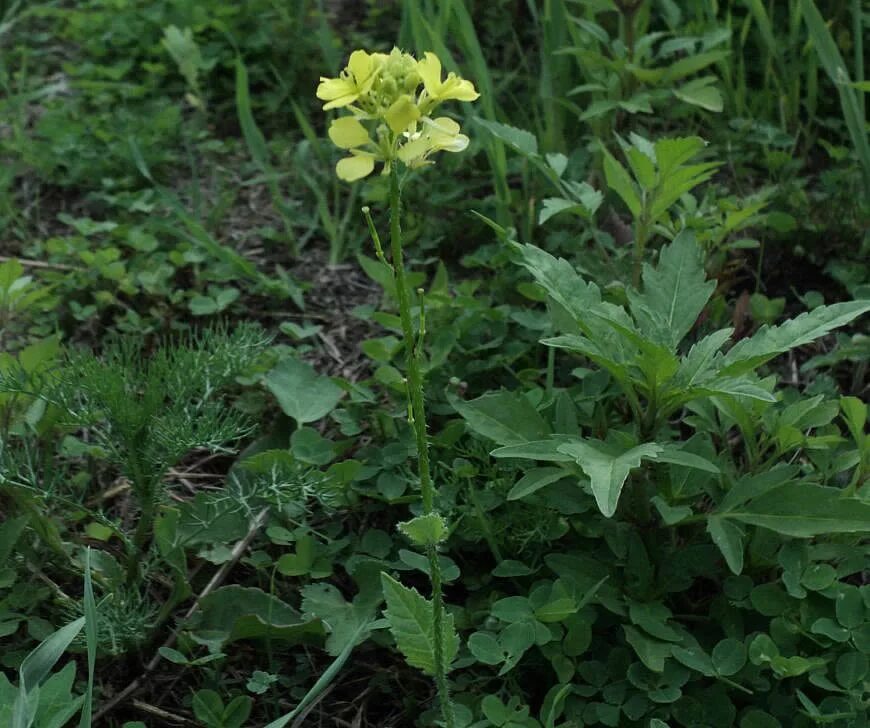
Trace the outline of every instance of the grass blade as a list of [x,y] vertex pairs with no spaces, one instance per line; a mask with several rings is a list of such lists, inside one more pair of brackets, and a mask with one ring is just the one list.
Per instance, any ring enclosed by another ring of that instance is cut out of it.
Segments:
[[97,646],[97,623],[98,617],[92,582],[90,559],[91,554],[89,546],[85,553],[84,598],[85,631],[86,637],[88,673],[87,687],[79,724],[79,728],[90,728],[92,721],[94,678]]
[[854,147],[863,169],[865,189],[870,195],[870,144],[867,137],[865,120],[861,111],[860,92],[851,86],[852,82],[841,54],[831,33],[813,0],[800,0],[806,24],[813,44],[826,73],[835,85],[839,94],[843,115]]

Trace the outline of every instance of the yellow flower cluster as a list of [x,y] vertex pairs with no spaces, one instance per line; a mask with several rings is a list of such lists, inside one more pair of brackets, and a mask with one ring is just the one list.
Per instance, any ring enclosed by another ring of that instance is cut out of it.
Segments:
[[421,61],[395,48],[390,54],[353,51],[347,65],[338,78],[321,78],[316,94],[324,102],[323,110],[347,108],[351,113],[333,121],[329,129],[329,137],[338,147],[349,151],[350,155],[337,162],[336,173],[342,180],[353,181],[366,177],[373,171],[377,162],[383,162],[385,174],[397,158],[412,169],[430,163],[429,156],[438,151],[460,152],[467,147],[469,140],[460,130],[459,124],[449,117],[433,117],[432,113],[439,104],[447,100],[475,101],[479,96],[472,83],[450,73],[442,80],[442,64],[434,53],[427,52]]

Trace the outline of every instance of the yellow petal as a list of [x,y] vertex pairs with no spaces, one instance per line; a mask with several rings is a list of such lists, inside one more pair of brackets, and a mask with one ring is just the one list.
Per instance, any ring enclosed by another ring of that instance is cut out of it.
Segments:
[[371,56],[363,50],[357,50],[351,53],[348,63],[347,69],[353,76],[357,84],[360,85],[366,81],[372,73],[373,67],[373,60]]
[[442,66],[440,61],[434,53],[430,52],[426,52],[423,59],[417,62],[417,70],[424,84],[425,89],[430,96],[437,97],[441,84],[441,76]]
[[449,95],[442,95],[442,98],[449,98],[461,101],[470,102],[479,98],[479,94],[476,90],[472,82],[457,77],[453,77],[454,83],[450,85]]
[[329,78],[321,77],[316,93],[317,98],[329,101],[355,92],[355,85],[343,78]]
[[362,146],[372,141],[365,127],[355,118],[351,116],[346,116],[334,120],[329,127],[328,133],[330,138],[337,147],[344,149],[349,149]]
[[449,117],[439,117],[431,121],[427,119],[427,128],[431,134],[435,134],[448,135],[452,136],[458,134],[460,130],[460,125],[453,119]]
[[449,140],[449,143],[439,145],[439,149],[450,152],[455,153],[464,151],[468,147],[469,139],[465,134],[457,134]]
[[336,166],[336,173],[339,178],[346,181],[351,182],[361,179],[369,175],[373,171],[375,162],[374,158],[370,155],[363,154],[359,154],[340,159]]
[[422,160],[431,149],[429,139],[425,137],[421,137],[417,139],[407,142],[399,148],[398,153],[399,159],[408,166],[414,166],[415,160]]
[[392,104],[385,114],[385,118],[391,130],[395,133],[400,133],[406,130],[420,118],[420,114],[419,110],[411,97],[407,95],[403,95]]

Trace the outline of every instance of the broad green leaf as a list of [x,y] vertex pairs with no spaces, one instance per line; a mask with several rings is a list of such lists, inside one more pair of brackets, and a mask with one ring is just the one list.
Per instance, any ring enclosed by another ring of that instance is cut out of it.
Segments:
[[668,622],[673,616],[671,611],[660,602],[650,602],[646,603],[632,602],[629,608],[629,615],[631,622],[645,631],[648,635],[667,642],[681,642],[682,634],[670,626]]
[[448,397],[450,403],[466,422],[471,430],[502,445],[513,445],[542,439],[549,434],[549,427],[531,402],[519,392],[501,391],[486,394],[474,400],[464,401],[452,395]]
[[319,620],[305,619],[292,607],[276,597],[257,588],[231,585],[219,588],[200,600],[197,611],[191,618],[191,626],[195,632],[220,636],[221,644],[228,644],[237,640],[266,638],[294,643],[309,637],[323,635],[323,627]]
[[810,312],[805,312],[795,318],[774,327],[764,326],[754,335],[737,343],[719,362],[719,374],[732,376],[750,371],[776,356],[789,350],[807,344],[848,323],[870,310],[870,301],[860,300],[818,307]]
[[688,648],[680,647],[673,647],[672,652],[675,659],[687,667],[708,677],[713,677],[715,673],[711,657],[699,647],[693,646]]
[[671,407],[698,399],[722,396],[733,397],[740,397],[767,402],[775,402],[776,398],[773,394],[746,377],[719,377],[708,380],[705,384],[682,390],[671,396],[668,401]]
[[658,511],[665,525],[670,526],[675,525],[689,517],[693,514],[692,508],[688,506],[671,506],[660,496],[654,496],[651,501]]
[[493,603],[491,610],[492,616],[507,623],[514,623],[534,620],[534,611],[529,599],[524,596],[511,596],[500,599]]
[[675,170],[693,157],[705,148],[706,144],[702,138],[695,136],[689,137],[676,137],[659,140],[655,144],[655,156],[660,173],[663,178],[668,176]]
[[715,50],[690,55],[680,59],[670,64],[667,68],[662,79],[663,83],[669,83],[684,78],[726,58],[730,52],[725,50]]
[[[516,484],[512,487],[507,496],[507,500],[517,500],[532,494],[545,487],[566,477],[568,474],[563,468],[549,467],[547,468],[536,468],[526,472]],[[566,458],[567,462],[572,459]]]
[[706,277],[701,250],[692,231],[683,229],[672,242],[662,248],[657,265],[653,268],[645,263],[643,274],[643,292],[628,291],[632,314],[643,334],[673,351],[689,332],[702,312],[715,288],[715,281],[706,281]]
[[652,459],[656,461],[678,465],[715,474],[719,474],[720,470],[718,466],[705,458],[680,448],[671,443],[660,444],[661,451]]
[[674,384],[677,390],[689,389],[709,379],[713,370],[712,365],[722,347],[729,341],[733,333],[733,329],[725,328],[707,335],[692,346],[688,353],[683,359],[674,378]]
[[561,445],[567,442],[572,442],[574,438],[554,435],[551,439],[526,442],[515,445],[509,445],[492,450],[491,455],[496,458],[513,458],[535,460],[550,462],[558,462],[569,463],[574,461],[573,457],[560,450]]
[[39,710],[41,695],[40,688],[50,682],[49,673],[81,630],[85,623],[86,618],[82,617],[60,628],[44,640],[25,657],[19,668],[19,685],[12,709],[12,721],[11,728],[30,728]]
[[557,258],[534,245],[513,243],[511,248],[519,253],[519,263],[534,276],[536,280],[546,291],[549,296],[567,311],[576,316],[601,302],[601,292],[595,284],[585,281],[572,264],[562,258]]
[[734,509],[721,513],[722,516],[769,529],[785,535],[801,538],[811,538],[818,535],[840,533],[870,533],[870,503],[855,498],[843,497],[843,490],[800,482],[792,482],[769,491]]
[[223,712],[221,724],[222,728],[242,728],[250,715],[253,705],[253,700],[250,696],[244,695],[238,695],[227,706]]
[[25,515],[14,518],[7,518],[0,526],[0,564],[7,564],[14,547],[28,523],[29,517]]
[[536,609],[534,613],[536,618],[543,623],[552,623],[565,621],[569,617],[578,611],[578,606],[572,598],[568,597],[563,597],[552,601]]
[[36,712],[34,724],[35,728],[63,728],[79,710],[84,700],[83,696],[74,696],[72,691],[76,676],[76,665],[74,661],[69,661],[63,668],[49,677],[38,690],[38,708]]
[[640,218],[642,204],[633,182],[626,169],[612,155],[606,148],[602,146],[604,157],[604,169],[606,181],[609,188],[616,192],[626,205],[635,219]]
[[559,451],[572,456],[590,478],[592,491],[597,504],[603,515],[610,518],[615,514],[622,488],[631,470],[640,466],[642,459],[653,459],[662,452],[662,447],[654,443],[645,443],[623,452],[615,452],[613,447],[599,441],[576,441],[560,445]]
[[854,688],[861,682],[862,682],[870,670],[870,662],[867,655],[857,652],[850,652],[840,656],[836,664],[836,675],[837,681],[840,685],[848,690]]
[[482,663],[492,665],[498,665],[504,663],[498,674],[503,675],[513,669],[526,651],[535,644],[535,629],[530,623],[515,623],[509,625],[496,636],[488,632],[476,632],[468,639],[468,646],[473,655]]
[[20,692],[26,693],[40,685],[46,678],[51,670],[64,653],[67,648],[83,627],[86,619],[82,617],[59,629],[48,637],[26,656],[19,669],[19,688]]
[[623,625],[626,640],[634,649],[643,664],[650,670],[656,673],[660,673],[664,671],[666,659],[671,656],[673,647],[671,643],[657,640],[646,636],[639,630],[629,625]]
[[[857,397],[842,397],[840,400],[840,407],[850,432],[856,443],[863,443],[868,436],[864,432],[866,426],[868,414],[868,405]],[[0,542],[2,542],[2,536],[0,536]],[[0,553],[2,553],[2,548],[0,548]]]
[[673,90],[674,95],[679,99],[689,104],[714,112],[721,112],[724,107],[723,97],[716,85],[716,77],[704,77],[690,82]]
[[[420,595],[415,589],[406,587],[383,572],[381,579],[387,606],[385,614],[398,647],[410,665],[419,669],[429,675],[435,675],[435,643],[436,639],[431,602]],[[453,614],[444,613],[443,628],[440,638],[445,669],[449,668],[458,651],[459,645],[459,638],[454,626]]]
[[718,643],[712,651],[711,656],[713,665],[718,675],[729,677],[736,674],[745,666],[747,659],[747,650],[742,641],[734,638],[726,638]]
[[223,722],[224,704],[219,694],[213,690],[209,689],[201,689],[196,692],[192,701],[192,707],[195,715],[198,720],[210,727],[222,726]]
[[514,578],[520,576],[528,576],[536,571],[518,560],[505,559],[498,564],[492,571],[492,575],[501,578]]
[[594,190],[590,187],[586,199],[574,200],[563,198],[545,198],[542,202],[542,207],[538,216],[538,224],[542,225],[554,216],[563,212],[571,212],[577,214],[585,219],[589,219],[600,204],[600,193]]
[[737,524],[731,522],[721,516],[709,516],[707,523],[707,529],[713,541],[719,549],[724,557],[728,566],[734,574],[741,575],[744,564],[744,541],[745,535],[742,528]]
[[712,177],[719,164],[718,162],[708,162],[694,165],[681,167],[671,172],[666,177],[662,173],[662,179],[656,189],[656,193],[650,205],[649,218],[656,221],[678,200],[686,193]]
[[343,390],[332,382],[329,378],[318,375],[310,365],[297,359],[287,358],[278,363],[264,378],[264,384],[275,396],[284,413],[293,418],[299,426],[306,423],[317,421],[333,410],[343,394]]
[[398,529],[413,543],[418,546],[436,545],[444,540],[448,533],[448,527],[444,518],[436,513],[429,513],[398,524]]
[[534,156],[538,154],[538,145],[537,140],[534,135],[527,131],[505,124],[494,121],[489,121],[478,117],[474,120],[498,139],[525,156]]

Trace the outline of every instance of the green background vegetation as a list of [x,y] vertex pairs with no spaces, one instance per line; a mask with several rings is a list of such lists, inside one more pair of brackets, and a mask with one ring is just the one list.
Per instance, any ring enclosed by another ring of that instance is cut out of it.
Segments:
[[[357,0],[154,0],[0,1],[0,728],[86,726],[432,726],[444,715],[433,684],[436,638],[449,661],[450,711],[461,728],[867,726],[870,697],[870,438],[867,427],[870,284],[870,171],[865,80],[868,9],[860,0]],[[333,174],[340,155],[325,134],[330,118],[313,95],[320,76],[336,76],[354,48],[387,52],[395,45],[418,56],[431,50],[482,93],[478,102],[450,107],[472,144],[403,179],[402,222],[410,299],[402,322],[396,282],[371,245],[363,205],[386,241],[392,190],[386,175],[347,185]],[[419,333],[436,517],[424,514],[405,376],[413,340]],[[436,637],[429,596],[433,562],[444,577],[445,629]]]

